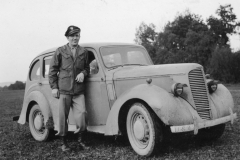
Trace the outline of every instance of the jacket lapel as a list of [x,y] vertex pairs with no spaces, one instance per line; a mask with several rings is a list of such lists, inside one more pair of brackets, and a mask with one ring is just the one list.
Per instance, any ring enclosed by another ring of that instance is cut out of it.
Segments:
[[63,46],[61,50],[62,55],[65,57],[71,57],[73,61],[73,56],[71,52],[70,47],[69,48],[68,44],[67,44]]
[[78,45],[76,52],[75,58],[74,61],[75,63],[75,59],[76,60],[78,56],[82,55],[84,52],[84,48]]

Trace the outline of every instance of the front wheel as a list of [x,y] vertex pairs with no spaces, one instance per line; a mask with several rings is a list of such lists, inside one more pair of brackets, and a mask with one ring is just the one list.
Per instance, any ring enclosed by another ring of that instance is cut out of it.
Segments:
[[145,156],[150,156],[156,149],[160,149],[158,147],[162,141],[163,138],[162,133],[162,129],[158,119],[155,116],[151,111],[147,109],[145,105],[141,103],[134,103],[129,110],[126,123],[128,137],[131,145],[135,152],[140,155]]
[[31,109],[29,116],[29,125],[30,131],[33,137],[38,141],[46,141],[48,139],[50,131],[50,129],[47,129],[44,124],[44,117],[40,108],[38,104],[35,104]]

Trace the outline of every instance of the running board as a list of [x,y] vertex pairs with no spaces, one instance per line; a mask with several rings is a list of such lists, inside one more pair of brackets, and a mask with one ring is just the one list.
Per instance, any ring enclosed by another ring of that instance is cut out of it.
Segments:
[[[87,131],[97,133],[105,134],[105,127],[107,126],[104,125],[100,125],[102,126],[87,126]],[[68,125],[68,131],[74,132],[77,128],[76,129],[76,125]]]

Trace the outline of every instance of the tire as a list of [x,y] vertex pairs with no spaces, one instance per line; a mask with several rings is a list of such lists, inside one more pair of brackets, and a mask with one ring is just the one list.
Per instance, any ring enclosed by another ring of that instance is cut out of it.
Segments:
[[29,125],[30,131],[35,140],[40,141],[46,141],[48,138],[50,133],[50,129],[47,129],[44,124],[44,118],[41,110],[38,104],[36,104],[31,108],[29,116]]
[[209,140],[213,141],[218,139],[223,135],[225,128],[225,124],[221,124],[208,128],[200,129],[199,132],[196,136],[197,139],[200,140]]
[[162,130],[162,128],[160,124],[158,119],[156,119],[155,115],[144,106],[144,104],[140,103],[134,103],[129,110],[127,115],[127,119],[126,123],[127,131],[128,138],[132,147],[136,153],[142,156],[149,156],[157,150],[155,149],[159,149],[160,145],[163,139]]

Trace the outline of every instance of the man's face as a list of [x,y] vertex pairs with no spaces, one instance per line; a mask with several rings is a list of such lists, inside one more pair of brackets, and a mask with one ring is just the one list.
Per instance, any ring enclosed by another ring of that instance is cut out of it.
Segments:
[[77,34],[74,34],[70,36],[67,37],[67,38],[69,42],[70,46],[74,46],[78,45],[80,38],[80,33],[75,33]]

